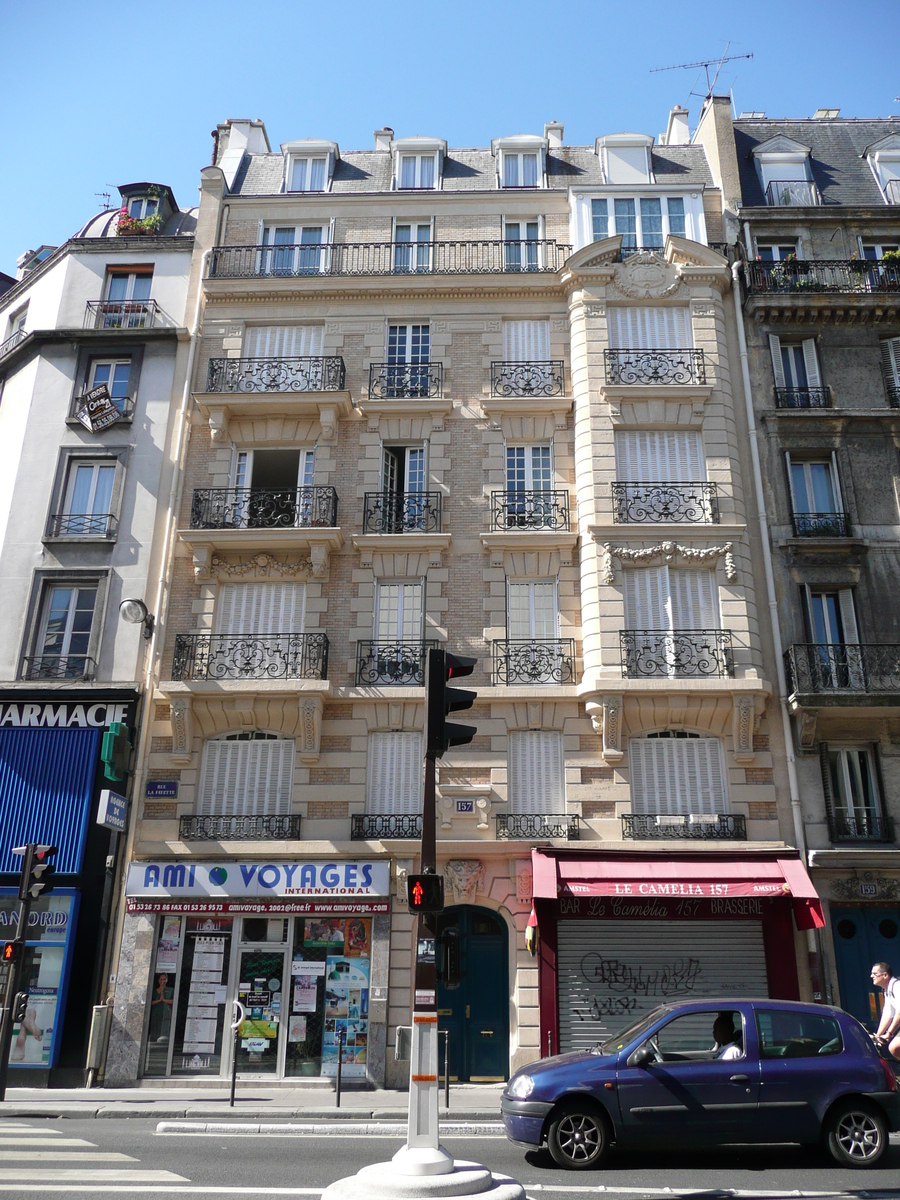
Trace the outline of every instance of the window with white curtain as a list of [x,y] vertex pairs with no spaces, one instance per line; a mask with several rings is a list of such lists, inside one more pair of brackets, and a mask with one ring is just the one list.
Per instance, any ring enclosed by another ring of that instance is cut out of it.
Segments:
[[712,815],[729,811],[723,743],[717,738],[665,734],[628,738],[628,753],[632,812],[636,814],[659,815]]
[[418,732],[372,732],[368,739],[367,783],[366,792],[366,812],[371,815],[416,814],[421,811],[421,785],[423,766],[422,734]]
[[507,637],[511,640],[552,640],[556,638],[558,629],[557,590],[555,580],[534,580],[530,581],[508,580]]
[[400,155],[399,174],[399,188],[404,190],[411,189],[431,189],[435,188],[436,170],[436,161],[434,153],[420,155],[404,154]]
[[502,323],[503,346],[503,361],[508,362],[536,362],[550,360],[550,332],[548,320],[509,320]]
[[608,306],[607,315],[610,348],[618,349],[684,349],[693,347],[693,334],[690,312],[687,307],[633,306]]
[[233,636],[250,635],[266,636],[278,634],[302,633],[305,619],[306,585],[302,583],[265,583],[223,584],[218,589],[215,616],[215,630],[217,634]]
[[552,730],[518,731],[509,733],[508,768],[508,810],[511,815],[558,815],[566,812],[563,740],[562,733]]
[[201,815],[228,816],[282,815],[290,813],[295,741],[266,732],[232,734],[206,740],[204,747],[198,791],[197,813]]
[[327,173],[327,159],[323,156],[314,157],[298,157],[293,160],[291,175],[290,191],[294,192],[319,191],[325,190]]
[[503,164],[502,183],[503,188],[528,187],[538,187],[540,183],[539,163],[540,155],[536,152],[513,153],[503,150],[502,155]]
[[376,589],[376,602],[375,623],[376,639],[380,641],[397,641],[411,643],[420,643],[423,635],[423,602],[424,586],[422,580],[407,582],[378,582]]
[[685,204],[683,197],[596,197],[591,200],[591,219],[593,240],[598,241],[614,235],[622,234],[622,249],[626,251],[639,248],[662,249],[668,234],[684,237],[686,230]]
[[672,568],[663,566],[628,569],[623,572],[624,580],[626,627],[632,630],[667,630],[718,629],[721,625],[718,588],[714,571],[698,568]]
[[248,326],[244,332],[242,353],[244,357],[259,358],[316,357],[323,354],[323,337],[324,327],[320,325],[276,325],[274,326]]

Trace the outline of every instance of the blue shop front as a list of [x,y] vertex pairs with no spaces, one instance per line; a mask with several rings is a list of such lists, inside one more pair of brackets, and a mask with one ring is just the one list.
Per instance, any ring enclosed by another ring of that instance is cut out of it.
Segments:
[[[30,842],[56,845],[54,889],[31,906],[26,937],[24,984],[29,996],[25,1018],[13,1028],[8,1086],[83,1086],[93,1006],[104,1002],[107,993],[106,962],[118,853],[123,831],[99,822],[102,793],[109,790],[127,797],[126,778],[111,778],[102,757],[104,736],[113,724],[125,727],[133,743],[138,699],[137,688],[0,691],[0,941],[10,940],[17,933],[19,858],[11,850]],[[0,964],[0,994],[5,990],[7,966]]]

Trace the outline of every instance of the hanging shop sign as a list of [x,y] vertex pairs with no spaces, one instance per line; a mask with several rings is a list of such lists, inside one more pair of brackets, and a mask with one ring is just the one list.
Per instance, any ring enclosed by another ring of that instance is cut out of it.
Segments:
[[127,805],[127,799],[107,789],[103,789],[100,794],[97,818],[97,824],[122,833],[126,828]]
[[112,401],[106,384],[100,384],[82,395],[81,399],[82,403],[76,412],[76,417],[90,432],[95,433],[103,431],[121,419],[123,413]]
[[285,897],[330,897],[341,898],[384,897],[389,895],[390,867],[388,861],[338,861],[300,860],[274,863],[244,862],[155,862],[133,863],[129,866],[126,881],[126,896],[130,898],[153,899],[167,897],[220,899],[250,897],[264,900]]

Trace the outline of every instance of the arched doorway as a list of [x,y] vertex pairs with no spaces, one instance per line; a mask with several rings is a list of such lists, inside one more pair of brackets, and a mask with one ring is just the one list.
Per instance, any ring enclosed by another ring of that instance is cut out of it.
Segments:
[[[439,918],[439,930],[453,926],[459,931],[461,954],[461,984],[459,989],[450,991],[438,984],[438,1029],[449,1031],[449,1071],[451,1078],[464,1082],[506,1080],[509,1072],[508,930],[500,914],[484,908],[463,905],[446,908]],[[443,1057],[443,1040],[441,1036],[440,1051]]]

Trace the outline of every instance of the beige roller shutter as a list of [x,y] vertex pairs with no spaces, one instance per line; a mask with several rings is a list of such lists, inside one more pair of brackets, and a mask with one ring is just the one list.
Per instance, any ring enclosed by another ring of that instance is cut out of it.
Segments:
[[516,320],[503,322],[503,360],[509,362],[545,361],[550,359],[549,320]]
[[207,741],[204,748],[197,812],[203,815],[275,815],[291,813],[292,776],[295,748],[293,739],[280,739],[245,741],[217,739]]
[[685,307],[661,307],[643,306],[637,307],[611,306],[607,308],[608,320],[609,345],[613,348],[670,349],[682,349],[694,347],[690,311]]
[[421,786],[423,755],[421,734],[417,732],[374,732],[369,734],[366,813],[379,815],[402,814],[418,814],[421,810]]
[[247,328],[244,335],[243,353],[245,357],[260,358],[273,358],[321,356],[323,341],[323,325],[291,325],[289,326],[263,326]]
[[768,990],[761,921],[748,920],[649,920],[638,921],[600,920],[561,920],[558,924],[557,976],[559,1015],[559,1051],[584,1050],[624,1029],[659,1005],[681,999],[766,997]]

